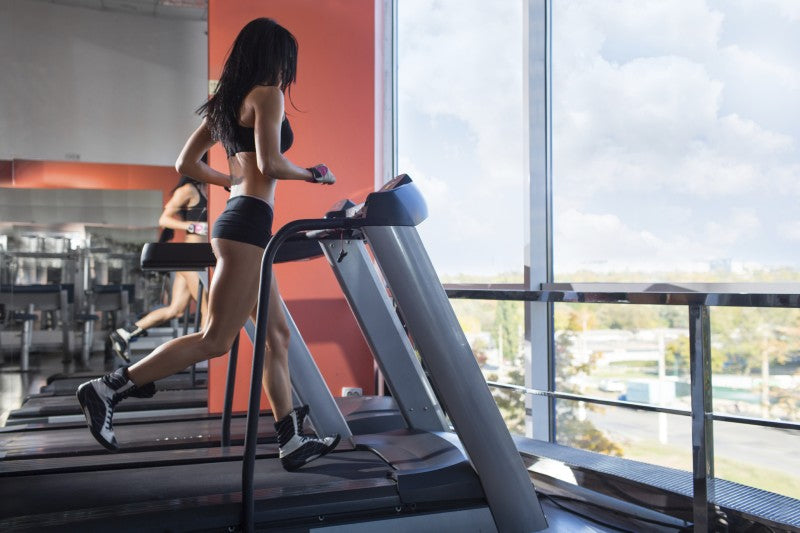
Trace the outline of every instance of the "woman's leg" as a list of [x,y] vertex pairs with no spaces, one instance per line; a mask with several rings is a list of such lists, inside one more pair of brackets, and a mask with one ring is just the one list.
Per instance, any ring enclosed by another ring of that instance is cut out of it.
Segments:
[[124,361],[130,362],[127,354],[130,341],[143,334],[147,329],[181,315],[183,311],[188,304],[191,297],[185,278],[176,275],[173,282],[169,306],[159,308],[152,311],[135,323],[133,327],[129,326],[118,328],[110,333],[109,339],[112,350]]
[[226,239],[212,239],[212,247],[217,258],[216,267],[209,293],[209,307],[207,325],[203,331],[172,340],[162,345],[145,358],[128,368],[128,377],[138,385],[142,385],[176,373],[195,363],[227,353],[235,337],[245,322],[257,300],[263,249],[256,246]]
[[193,364],[227,352],[240,329],[244,324],[257,299],[259,283],[260,266],[263,250],[256,246],[224,239],[213,239],[212,244],[217,260],[215,275],[210,289],[208,327],[203,331],[172,340],[161,346],[144,359],[127,368],[121,368],[110,374],[79,385],[77,396],[90,430],[99,443],[110,450],[118,449],[113,427],[113,415],[116,404],[129,395],[148,397],[155,393],[154,381],[173,374]]
[[[306,436],[303,431],[304,420],[308,413],[308,406],[303,406],[293,409],[288,363],[288,350],[290,335],[281,297],[273,274],[270,291],[265,362],[265,373],[263,384],[272,407],[279,448],[279,455],[283,467],[290,472],[310,462],[331,452],[337,446],[341,435],[335,435],[320,437]],[[255,321],[255,309],[252,315]]]
[[190,289],[185,278],[178,272],[174,277],[171,293],[170,302],[168,306],[159,308],[152,311],[135,323],[138,328],[144,331],[156,325],[180,316],[190,301],[191,295]]
[[[197,272],[188,271],[186,272],[179,272],[178,275],[183,278],[187,286],[192,299],[197,303],[199,279],[199,276]],[[208,287],[203,292],[203,300],[200,306],[201,318],[201,329],[204,329],[208,316]]]
[[[279,293],[276,279],[273,272],[271,283],[267,329],[267,338],[264,368],[263,385],[271,406],[275,419],[279,420],[288,414],[292,409],[292,398],[288,364],[288,350],[290,335],[286,318],[283,309],[283,301]],[[254,307],[250,317],[256,322],[257,307]]]

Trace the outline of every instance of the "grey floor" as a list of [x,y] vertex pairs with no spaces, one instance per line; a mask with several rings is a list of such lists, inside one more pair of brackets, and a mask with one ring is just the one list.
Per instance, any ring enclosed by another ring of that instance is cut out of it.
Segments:
[[[63,354],[52,353],[32,353],[30,357],[30,370],[21,373],[17,354],[11,353],[4,353],[0,365],[0,426],[5,425],[9,412],[20,407],[28,395],[38,393],[41,387],[47,384],[47,377],[57,373],[76,371],[73,365],[64,365],[62,362]],[[104,363],[104,353],[95,353],[90,360],[90,369],[102,371]]]
[[[95,351],[90,358],[88,368],[78,368],[73,364],[62,364],[63,354],[59,352],[31,352],[30,357],[29,372],[20,372],[18,352],[2,351],[0,359],[0,427],[5,425],[9,412],[20,407],[28,395],[40,392],[40,388],[47,384],[47,378],[54,374],[89,370],[99,372],[110,371],[124,363],[118,358],[105,362],[105,354],[101,351]],[[172,327],[156,327],[148,330],[149,335],[141,337],[131,344],[131,359],[135,361],[145,356],[161,344],[172,338],[174,333]],[[200,363],[197,368],[207,368],[207,363]]]

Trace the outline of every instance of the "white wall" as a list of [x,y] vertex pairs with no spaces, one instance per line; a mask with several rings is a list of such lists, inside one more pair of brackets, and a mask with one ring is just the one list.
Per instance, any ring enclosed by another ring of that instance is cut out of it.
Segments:
[[193,111],[207,98],[207,41],[205,21],[165,19],[67,6],[28,0],[0,0],[0,159],[73,160],[172,166],[186,138],[201,120]]

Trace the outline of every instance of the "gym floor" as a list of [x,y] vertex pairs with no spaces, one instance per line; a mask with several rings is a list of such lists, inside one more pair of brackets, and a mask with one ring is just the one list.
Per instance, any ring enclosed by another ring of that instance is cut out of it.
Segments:
[[[10,412],[20,407],[28,395],[39,393],[41,387],[47,385],[47,378],[53,374],[75,372],[73,365],[63,365],[61,353],[30,353],[30,370],[26,372],[21,372],[17,354],[6,353],[0,362],[0,426],[4,426]],[[104,353],[94,353],[90,360],[90,369],[99,371],[103,370]]]

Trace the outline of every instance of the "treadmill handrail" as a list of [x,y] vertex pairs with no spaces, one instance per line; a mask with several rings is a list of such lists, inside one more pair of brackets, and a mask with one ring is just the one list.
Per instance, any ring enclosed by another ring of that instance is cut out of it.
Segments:
[[305,231],[318,230],[347,230],[361,228],[368,222],[364,219],[335,218],[331,219],[301,219],[287,223],[271,238],[263,254],[261,269],[261,278],[258,301],[250,391],[245,438],[245,448],[242,467],[242,518],[244,531],[254,532],[254,473],[263,370],[265,356],[269,295],[271,287],[272,267],[280,247],[292,236]]

